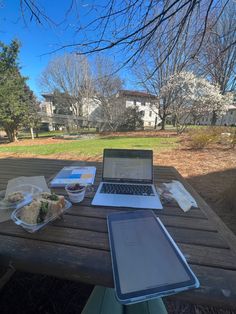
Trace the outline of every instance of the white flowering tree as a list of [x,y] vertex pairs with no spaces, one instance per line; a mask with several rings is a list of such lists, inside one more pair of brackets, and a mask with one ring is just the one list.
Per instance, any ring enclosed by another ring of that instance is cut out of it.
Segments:
[[209,83],[206,79],[195,76],[193,73],[184,71],[177,74],[171,76],[169,80],[166,85],[162,88],[160,94],[161,98],[169,96],[171,105],[170,109],[174,118],[178,133],[183,132],[189,122],[195,122],[205,115],[213,112],[217,112],[218,116],[225,112],[226,105],[229,103],[229,96],[222,95],[218,86],[213,85]]

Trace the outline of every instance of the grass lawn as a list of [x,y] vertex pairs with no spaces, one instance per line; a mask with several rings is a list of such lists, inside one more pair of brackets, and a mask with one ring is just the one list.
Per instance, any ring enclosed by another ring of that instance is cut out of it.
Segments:
[[112,148],[151,149],[158,152],[159,151],[169,149],[176,147],[178,138],[174,138],[136,137],[110,137],[108,138],[86,139],[80,140],[68,141],[64,141],[60,143],[55,143],[42,145],[32,145],[24,146],[15,144],[15,146],[5,145],[0,146],[0,152],[17,153],[29,154],[42,155],[50,155],[55,154],[66,153],[80,155],[93,156],[97,156],[102,154],[104,148]]

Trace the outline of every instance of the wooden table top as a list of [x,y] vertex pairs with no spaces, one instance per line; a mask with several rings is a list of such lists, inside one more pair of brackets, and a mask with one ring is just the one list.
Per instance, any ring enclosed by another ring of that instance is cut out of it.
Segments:
[[[113,280],[106,221],[107,214],[121,209],[106,207],[92,207],[91,202],[94,192],[90,192],[82,203],[74,206],[60,219],[55,221],[39,232],[32,234],[28,233],[11,221],[0,223],[0,265],[5,266],[11,265],[17,270],[50,275],[62,278],[112,287]],[[196,303],[204,303],[232,307],[236,307],[236,236],[229,230],[215,213],[173,167],[154,166],[155,183],[168,182],[174,179],[180,180],[197,201],[199,208],[193,209],[186,213],[176,206],[164,206],[164,210],[157,210],[156,214],[164,224],[184,254],[192,269],[200,280],[201,288],[178,294],[172,297]],[[43,175],[48,179],[58,172],[63,166],[72,165],[73,161],[68,161],[44,159],[0,159],[0,190],[5,189],[8,180],[15,177],[22,176]],[[100,182],[102,167],[101,163],[86,163],[97,167],[95,186]],[[57,193],[65,193],[61,190],[56,189]],[[76,164],[85,165],[85,163],[76,162]]]

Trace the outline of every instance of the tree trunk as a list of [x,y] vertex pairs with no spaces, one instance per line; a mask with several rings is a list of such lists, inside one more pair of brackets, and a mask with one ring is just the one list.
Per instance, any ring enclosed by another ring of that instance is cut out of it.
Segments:
[[212,114],[211,125],[215,125],[217,120],[217,116],[216,111],[213,111]]
[[17,131],[15,130],[10,129],[12,128],[5,128],[5,131],[7,135],[10,142],[13,142],[18,141],[17,136]]
[[161,130],[165,130],[166,121],[166,117],[164,115],[161,122]]
[[12,133],[15,135],[13,135],[14,141],[13,139],[14,142],[19,140],[17,138],[17,133],[16,132]]
[[31,139],[34,140],[34,132],[32,127],[30,127]]
[[156,131],[157,127],[157,117],[155,117],[155,124],[154,128]]
[[177,121],[176,123],[177,119],[175,115],[172,119],[172,123],[173,127],[176,127]]
[[77,135],[79,132],[79,122],[77,117],[76,122]]
[[39,129],[37,127],[35,130],[36,138],[39,138]]

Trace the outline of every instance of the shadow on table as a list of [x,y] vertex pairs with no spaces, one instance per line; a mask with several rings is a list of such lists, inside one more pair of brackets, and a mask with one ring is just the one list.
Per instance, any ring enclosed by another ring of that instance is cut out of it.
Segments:
[[235,234],[236,234],[236,169],[234,168],[222,171],[214,172],[199,176],[195,176],[187,178],[187,180],[200,195]]
[[[232,204],[236,204],[236,198],[230,199],[236,196],[236,183],[233,185],[236,175],[236,168],[224,170],[216,172],[208,173],[204,175],[188,177],[187,180],[202,197],[213,209],[232,230],[236,233],[236,209],[230,209]],[[6,158],[0,159],[0,189],[5,189],[8,180],[21,175],[44,175],[48,179],[54,175],[64,166],[68,166],[74,164],[103,166],[101,162],[94,162],[89,159],[81,161],[77,160],[66,160],[43,158],[14,158]],[[231,185],[233,190],[232,195],[224,195],[224,191]],[[163,169],[170,168],[163,165]]]
[[[60,314],[81,313],[83,307],[93,288],[93,286],[81,283],[68,281],[46,276],[16,272],[11,279],[0,292],[0,302],[1,314],[16,313],[21,314],[33,313],[37,314],[46,313]],[[205,200],[222,218],[235,233],[236,231],[236,212],[227,209],[226,206],[218,204],[219,197],[226,187],[231,184],[236,176],[236,169],[229,169],[224,171],[211,173],[201,176],[188,177],[187,180]],[[51,177],[64,166],[79,162],[76,160],[65,160],[41,158],[6,158],[0,160],[0,184],[1,188],[5,188],[7,181],[11,178],[22,174],[29,175],[43,175],[47,178]],[[186,304],[179,301],[171,301],[167,300],[165,303],[170,314],[181,313],[229,313],[228,311],[220,310],[210,307]],[[93,165],[99,163],[90,162],[89,164]]]

